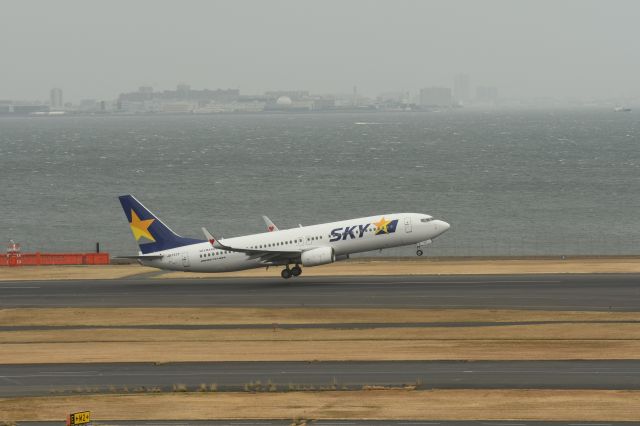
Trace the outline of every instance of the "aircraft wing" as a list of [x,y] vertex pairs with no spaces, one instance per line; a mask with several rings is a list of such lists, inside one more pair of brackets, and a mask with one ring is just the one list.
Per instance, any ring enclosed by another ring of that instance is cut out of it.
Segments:
[[271,232],[279,231],[278,227],[266,216],[264,214],[262,217],[264,221],[268,231]]
[[214,248],[218,249],[244,253],[255,259],[260,258],[264,264],[268,264],[275,263],[279,260],[285,260],[296,261],[304,250],[296,249],[283,250],[275,248],[263,249],[254,249],[235,247],[225,244],[224,241],[220,241],[211,234],[203,226],[202,230],[205,236]]

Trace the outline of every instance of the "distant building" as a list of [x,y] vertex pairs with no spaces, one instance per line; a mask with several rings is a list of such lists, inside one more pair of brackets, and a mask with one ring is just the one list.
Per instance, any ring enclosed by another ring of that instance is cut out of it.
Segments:
[[50,108],[53,110],[59,110],[63,108],[63,94],[62,89],[58,88],[53,88],[50,92]]
[[293,100],[288,96],[285,95],[278,97],[276,101],[269,101],[265,106],[265,110],[276,111],[309,111],[314,108],[315,102],[313,99],[303,99]]
[[0,115],[31,115],[38,114],[49,113],[50,110],[48,105],[44,105],[38,102],[4,100],[0,100]]
[[213,103],[232,103],[240,100],[240,95],[239,90],[235,89],[199,90],[192,90],[190,86],[186,84],[181,84],[176,87],[176,90],[167,90],[160,92],[154,92],[152,87],[148,86],[140,86],[137,92],[124,93],[119,95],[118,102],[119,110],[133,113],[158,112],[190,112],[188,110],[195,110]]
[[420,106],[427,107],[448,107],[452,106],[452,93],[450,88],[440,87],[432,87],[428,88],[424,88],[420,90]]
[[177,87],[176,91],[179,99],[188,99],[191,91],[191,89],[190,85],[186,84],[178,84]]
[[244,100],[242,101],[236,101],[225,103],[213,102],[203,106],[199,107],[192,112],[202,114],[225,113],[255,113],[264,111],[266,105],[266,101],[254,100]]
[[293,103],[292,99],[290,97],[286,96],[281,96],[276,100],[276,104],[280,106],[291,106]]
[[376,99],[378,103],[387,103],[391,102],[396,103],[408,103],[407,98],[408,100],[408,94],[405,92],[385,92],[378,95],[377,99]]
[[29,115],[39,113],[46,113],[50,111],[48,107],[45,105],[20,104],[19,104],[13,104],[11,113],[18,115]]
[[265,92],[265,97],[275,100],[282,97],[289,97],[292,101],[296,101],[305,99],[309,98],[309,91],[295,90],[280,90],[276,91],[269,91]]
[[97,111],[99,106],[97,101],[95,100],[97,99],[83,99],[82,101],[81,99],[79,106],[79,110],[83,112],[93,112]]
[[478,86],[476,90],[476,101],[480,103],[489,103],[494,104],[498,102],[498,91],[497,87],[491,86]]
[[471,94],[470,87],[470,83],[469,76],[465,74],[459,74],[454,77],[454,81],[453,96],[455,101],[460,104],[467,104],[470,100]]
[[402,111],[410,109],[410,94],[407,92],[386,92],[379,95],[376,99],[376,109],[383,111]]
[[313,110],[317,110],[317,111],[334,109],[335,107],[335,99],[333,98],[328,98],[318,97],[313,100]]
[[162,104],[162,112],[167,113],[191,113],[197,108],[195,104],[187,102],[179,101],[177,102],[168,102]]

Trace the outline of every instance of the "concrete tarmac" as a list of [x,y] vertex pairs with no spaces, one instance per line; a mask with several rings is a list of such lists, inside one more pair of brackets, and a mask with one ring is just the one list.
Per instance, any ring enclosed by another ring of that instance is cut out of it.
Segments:
[[640,274],[594,274],[572,275],[418,276],[301,277],[288,280],[277,278],[216,278],[213,274],[211,279],[167,279],[157,278],[137,279],[0,282],[0,307],[200,307],[204,306],[285,307],[368,307],[526,309],[555,310],[609,310],[640,311]]
[[65,393],[128,391],[132,392],[153,389],[172,392],[174,385],[181,385],[190,391],[199,391],[201,384],[206,384],[208,391],[213,383],[219,391],[243,391],[247,384],[261,382],[257,390],[267,390],[270,382],[280,390],[293,390],[330,388],[360,390],[366,385],[399,387],[405,385],[417,385],[418,389],[606,389],[640,390],[640,360],[621,361],[606,360],[602,361],[465,361],[322,362],[231,362],[209,363],[174,363],[157,365],[146,363],[0,365],[0,397],[46,395]]

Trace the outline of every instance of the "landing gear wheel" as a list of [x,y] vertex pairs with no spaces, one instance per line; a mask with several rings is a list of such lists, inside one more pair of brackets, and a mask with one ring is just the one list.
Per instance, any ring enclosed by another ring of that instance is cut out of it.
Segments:
[[288,269],[283,269],[281,273],[281,277],[285,279],[289,279],[292,275],[291,270],[287,268]]
[[416,251],[416,255],[418,256],[422,256],[423,255],[423,251],[419,249]]
[[302,272],[302,268],[301,270],[300,266],[296,265],[291,270],[291,272],[292,276],[296,277],[300,275]]

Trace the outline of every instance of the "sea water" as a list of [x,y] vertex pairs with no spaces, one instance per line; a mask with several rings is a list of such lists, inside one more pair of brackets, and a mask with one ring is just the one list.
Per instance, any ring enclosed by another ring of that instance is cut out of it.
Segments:
[[[634,112],[624,114],[602,109],[550,110],[504,110],[499,109],[403,113],[308,113],[302,114],[83,116],[0,118],[0,242],[14,238],[27,251],[92,251],[96,242],[113,255],[134,254],[138,250],[116,196],[130,192],[180,235],[199,237],[202,225],[217,235],[228,237],[265,231],[261,215],[266,214],[281,228],[394,212],[424,212],[451,223],[451,229],[426,249],[426,256],[513,255],[637,254],[640,250],[640,116]],[[414,255],[415,247],[382,251],[382,255]]]

